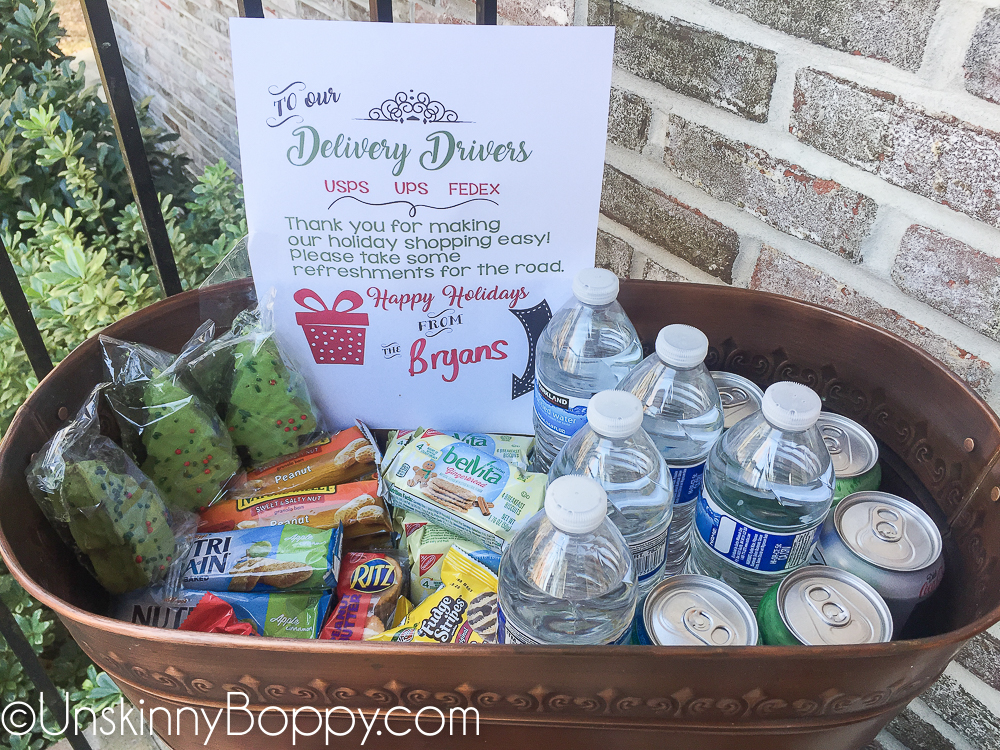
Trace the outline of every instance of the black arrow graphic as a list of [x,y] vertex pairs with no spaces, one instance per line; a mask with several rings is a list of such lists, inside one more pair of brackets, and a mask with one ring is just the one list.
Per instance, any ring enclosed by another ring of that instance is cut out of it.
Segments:
[[540,303],[531,308],[519,310],[510,310],[520,321],[525,330],[528,341],[529,349],[527,364],[523,376],[512,375],[512,400],[522,396],[533,391],[534,387],[535,364],[537,343],[544,328],[552,317],[551,309],[544,298]]

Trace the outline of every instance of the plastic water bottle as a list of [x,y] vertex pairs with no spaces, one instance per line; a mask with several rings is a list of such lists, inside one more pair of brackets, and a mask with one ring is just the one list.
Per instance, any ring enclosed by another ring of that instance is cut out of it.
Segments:
[[632,558],[624,538],[607,516],[608,500],[604,489],[594,480],[579,476],[564,476],[550,484],[546,493],[544,509],[535,515],[515,536],[501,557],[498,596],[501,640],[506,643],[577,645],[601,645],[627,642],[637,599]]
[[644,405],[643,427],[656,445],[670,470],[674,487],[674,510],[669,536],[665,573],[669,576],[681,572],[689,552],[690,532],[708,454],[723,432],[724,414],[717,386],[704,364],[708,349],[708,340],[704,333],[692,326],[677,324],[662,328],[656,339],[656,352],[648,357],[625,378],[618,388],[635,394]]
[[561,449],[548,473],[550,483],[565,475],[589,476],[602,485],[609,499],[608,516],[622,534],[632,555],[640,601],[663,576],[666,553],[667,536],[673,508],[673,485],[667,468],[654,443],[642,428],[643,408],[637,397],[622,391],[608,390],[597,393],[591,400],[587,413],[588,424],[578,431]]
[[816,422],[822,408],[819,396],[803,384],[779,382],[765,390],[761,411],[746,418],[728,430],[709,457],[703,491],[698,502],[692,561],[695,572],[719,578],[733,587],[756,607],[766,590],[789,573],[806,563],[815,545],[818,531],[832,504],[835,479],[831,458]]
[[613,389],[642,358],[641,344],[634,327],[617,301],[620,281],[612,272],[590,267],[579,272],[573,282],[573,299],[558,311],[542,332],[537,347],[533,421],[536,436],[532,471],[546,472],[564,443],[586,423],[587,406],[592,396],[602,390]]

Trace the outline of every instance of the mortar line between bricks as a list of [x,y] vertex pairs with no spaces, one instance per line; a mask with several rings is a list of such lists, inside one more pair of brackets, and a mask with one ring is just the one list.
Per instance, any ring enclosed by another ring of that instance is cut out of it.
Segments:
[[[933,112],[945,112],[987,129],[1000,130],[1000,107],[970,94],[960,84],[944,89],[931,89],[926,81],[914,72],[906,71],[889,63],[862,56],[857,56],[812,43],[804,39],[785,34],[741,15],[712,4],[708,0],[628,0],[628,5],[662,18],[672,17],[701,26],[729,38],[781,53],[787,53],[797,56],[813,68],[856,81],[866,87],[892,91],[907,101]],[[941,101],[946,95],[948,102],[947,107]]]
[[779,52],[776,56],[776,77],[772,88],[767,124],[779,132],[788,132],[794,99],[795,75],[799,65],[797,60],[794,56]]
[[955,746],[955,750],[979,750],[967,738],[936,713],[919,698],[915,698],[908,706],[918,717],[932,726]]
[[913,217],[915,223],[923,224],[969,244],[988,254],[1000,257],[1000,230],[934,201],[887,182],[878,176],[848,164],[804,144],[788,132],[778,132],[767,124],[755,123],[647,81],[617,67],[613,70],[613,83],[617,87],[643,97],[652,104],[731,139],[766,151],[770,156],[799,166],[817,177],[832,179],[844,186],[868,196],[881,205],[890,205]]
[[862,266],[876,276],[890,282],[892,269],[900,250],[902,240],[907,230],[913,223],[913,219],[898,209],[888,205],[880,205],[876,218],[867,237],[861,243]]
[[764,243],[759,238],[748,235],[739,235],[739,250],[732,269],[733,285],[745,288],[748,287],[760,255]]
[[964,60],[975,29],[986,11],[981,5],[968,3],[964,0],[941,0],[925,44],[923,60],[918,75],[925,80],[930,87],[943,90],[952,89],[964,89]]
[[679,274],[693,282],[726,286],[725,282],[690,264],[686,261],[674,255],[667,250],[653,243],[601,214],[599,217],[598,228],[631,245],[634,250],[652,260],[666,269]]
[[957,662],[952,661],[945,670],[944,674],[952,678],[963,688],[972,695],[995,716],[1000,717],[1000,693],[976,675]]
[[574,11],[573,26],[588,26],[587,21],[589,13],[589,0],[576,0]]
[[[870,273],[861,265],[852,263],[819,246],[785,233],[749,215],[733,205],[715,198],[673,174],[663,165],[651,164],[640,156],[610,143],[607,149],[607,163],[637,179],[645,185],[659,189],[736,231],[742,237],[746,235],[759,238],[795,259],[821,271],[913,321],[950,340],[958,347],[1000,367],[1000,343],[969,328],[955,319],[910,297],[894,285]],[[987,399],[993,407],[1000,406],[1000,392],[994,394],[992,387]]]

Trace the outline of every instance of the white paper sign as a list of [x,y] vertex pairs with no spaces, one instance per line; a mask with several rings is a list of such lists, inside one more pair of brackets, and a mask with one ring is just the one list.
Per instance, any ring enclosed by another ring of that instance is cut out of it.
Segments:
[[275,289],[275,314],[279,340],[302,367],[315,398],[331,422],[344,427],[359,417],[375,427],[431,426],[448,430],[531,432],[535,342],[548,317],[570,298],[574,273],[593,264],[605,145],[614,30],[601,28],[478,27],[232,19],[231,32],[251,262],[259,297]]

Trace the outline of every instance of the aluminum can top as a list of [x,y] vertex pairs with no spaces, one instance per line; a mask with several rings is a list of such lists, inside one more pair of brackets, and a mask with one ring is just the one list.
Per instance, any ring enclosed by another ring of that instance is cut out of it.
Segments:
[[852,494],[842,500],[834,510],[834,524],[838,534],[848,549],[866,561],[880,568],[905,572],[921,570],[935,563],[941,555],[943,546],[940,532],[926,513],[912,503],[892,494],[878,491],[867,491]]
[[777,606],[784,624],[799,641],[807,645],[848,645],[885,642],[891,640],[893,626],[892,616],[884,600],[871,586],[849,572],[825,566],[812,565],[801,568],[788,575],[779,585],[777,593]]
[[873,436],[861,425],[841,415],[823,411],[817,421],[817,426],[820,430],[831,456],[836,478],[847,478],[859,476],[870,470],[876,465],[879,455],[877,445]]
[[712,371],[711,375],[719,391],[724,413],[724,428],[728,429],[744,418],[760,410],[764,392],[754,383],[745,377],[725,371]]
[[736,591],[721,581],[700,575],[682,574],[666,579],[651,590],[643,607],[643,624],[652,643],[656,645],[733,646],[757,644],[758,628],[752,609]]

